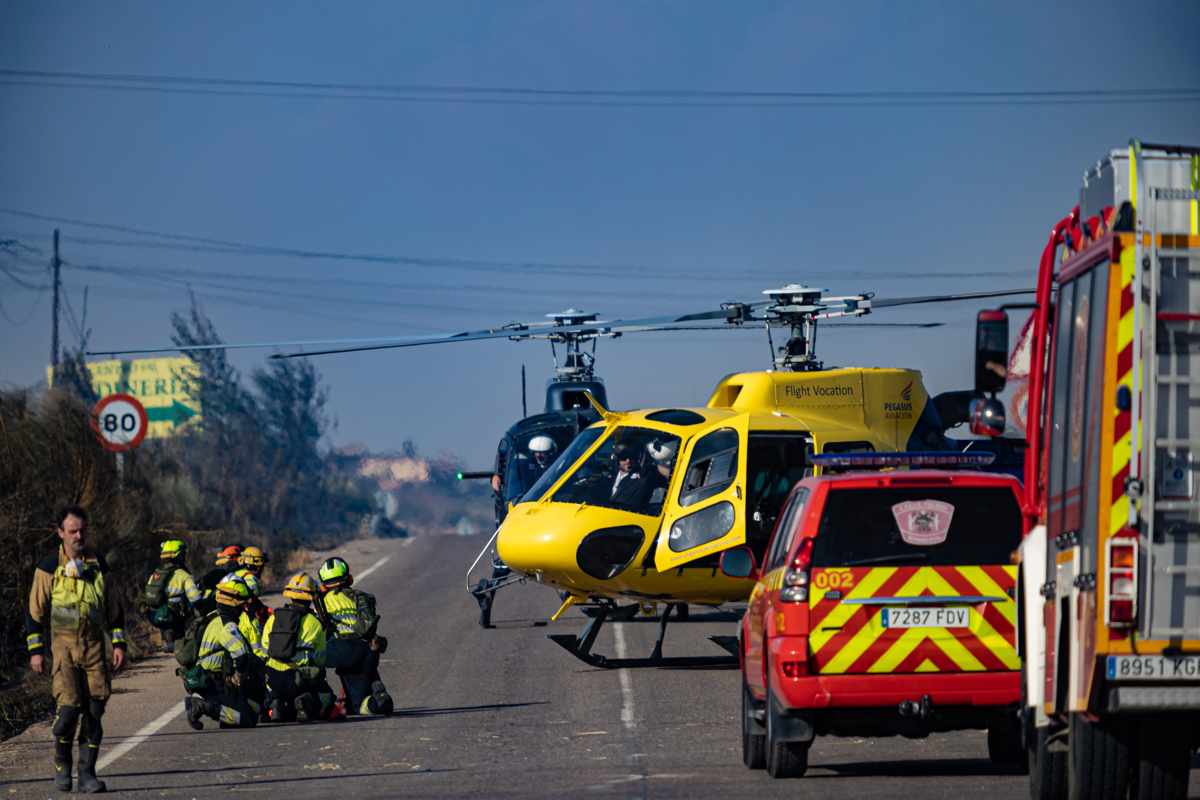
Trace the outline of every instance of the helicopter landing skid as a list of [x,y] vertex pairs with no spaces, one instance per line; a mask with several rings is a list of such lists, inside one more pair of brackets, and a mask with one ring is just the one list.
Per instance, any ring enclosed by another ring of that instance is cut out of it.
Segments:
[[640,604],[635,603],[627,606],[609,607],[605,606],[585,607],[581,608],[582,613],[591,618],[594,618],[600,614],[602,609],[608,614],[607,618],[611,621],[629,621],[635,618],[641,608]]
[[[676,610],[676,604],[669,604],[660,621],[658,638],[649,658],[611,658],[591,652],[600,628],[610,615],[610,607],[600,606],[579,637],[568,634],[550,634],[548,638],[588,665],[599,668],[610,669],[648,667],[702,668],[735,667],[739,664],[737,655],[721,656],[697,656],[665,657],[662,653],[662,646],[666,628],[672,611]],[[735,637],[712,637],[716,640]],[[717,643],[729,650],[722,642]]]

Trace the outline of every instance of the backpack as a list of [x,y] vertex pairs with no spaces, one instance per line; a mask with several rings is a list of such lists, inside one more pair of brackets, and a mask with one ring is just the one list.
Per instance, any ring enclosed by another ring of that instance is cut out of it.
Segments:
[[167,586],[176,569],[175,565],[158,567],[150,575],[145,587],[142,600],[144,608],[151,610],[159,608],[167,603]]
[[285,606],[274,611],[272,627],[267,644],[267,656],[282,662],[290,662],[295,656],[297,650],[301,625],[307,610]]
[[376,604],[375,597],[371,594],[363,591],[353,590],[355,596],[356,610],[355,633],[359,636],[364,638],[372,634],[378,623],[379,617],[376,611]]
[[177,662],[185,669],[190,669],[197,665],[200,655],[200,646],[203,633],[209,623],[219,614],[215,610],[203,616],[193,616],[189,621],[182,638],[176,640],[174,647],[174,652]]

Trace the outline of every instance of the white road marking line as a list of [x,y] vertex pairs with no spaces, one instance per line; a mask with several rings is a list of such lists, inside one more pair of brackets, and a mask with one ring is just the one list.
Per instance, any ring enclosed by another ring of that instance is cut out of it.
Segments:
[[[618,677],[623,699],[621,714],[621,720],[627,730],[631,730],[635,727],[634,714],[634,698],[628,669],[618,669]],[[623,625],[619,623],[614,625],[614,633],[616,653],[618,658],[626,658],[626,644]]]
[[[141,728],[131,737],[103,755],[97,760],[96,770],[103,770],[138,746],[156,733],[185,711],[185,705],[181,702],[173,706],[157,718]],[[355,580],[360,581],[385,564],[392,557],[389,555],[382,558],[357,576]]]
[[96,769],[101,771],[156,733],[184,711],[184,705],[181,700],[177,705],[173,706],[157,718],[144,726],[131,737],[102,755],[97,761]]
[[358,574],[355,578],[355,582],[363,580],[390,560],[391,556],[389,555],[382,558],[370,567]]

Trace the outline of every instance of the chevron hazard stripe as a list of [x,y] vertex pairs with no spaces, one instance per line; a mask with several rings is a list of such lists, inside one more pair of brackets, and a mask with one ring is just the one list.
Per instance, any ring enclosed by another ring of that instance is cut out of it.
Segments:
[[[813,570],[809,606],[811,662],[820,674],[1013,671],[1021,668],[1015,647],[1016,604],[1010,593],[1015,594],[1016,566],[975,566],[820,568]],[[884,628],[882,611],[885,606],[905,606],[905,599],[927,596],[948,597],[974,596],[1004,599],[970,604],[967,627]],[[878,603],[860,602],[872,599]]]

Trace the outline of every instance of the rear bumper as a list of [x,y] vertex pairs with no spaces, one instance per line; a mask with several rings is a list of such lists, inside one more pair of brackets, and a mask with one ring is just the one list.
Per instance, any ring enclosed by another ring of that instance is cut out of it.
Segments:
[[1105,691],[1105,710],[1111,713],[1161,712],[1180,711],[1200,711],[1200,686],[1112,686]]
[[834,708],[886,708],[893,710],[904,701],[921,701],[926,694],[934,707],[1000,707],[1018,704],[1021,696],[1020,671],[965,673],[865,674],[843,675],[804,675],[791,679],[783,673],[781,663],[786,660],[804,660],[806,652],[804,637],[778,637],[797,641],[772,643],[768,653],[771,690],[780,706],[792,710],[818,710]]

